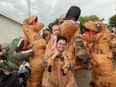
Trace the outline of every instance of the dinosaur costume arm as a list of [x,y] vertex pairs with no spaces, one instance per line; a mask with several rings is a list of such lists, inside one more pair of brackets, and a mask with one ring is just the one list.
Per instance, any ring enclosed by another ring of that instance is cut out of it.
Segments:
[[5,65],[7,64],[8,68],[7,70],[13,71],[14,70],[18,70],[19,68],[19,66],[14,63],[10,61],[8,62],[6,62]]
[[33,51],[31,50],[27,50],[29,51],[23,51],[20,53],[14,54],[14,57],[18,60],[26,59],[30,57],[33,53]]
[[75,63],[74,53],[74,49],[73,45],[69,45],[68,49],[67,50],[67,56],[69,61],[71,65],[71,67],[75,66],[76,62]]
[[51,47],[52,40],[50,40],[47,45],[44,56],[44,58],[48,59],[46,58],[50,58],[50,57],[53,53],[53,49]]

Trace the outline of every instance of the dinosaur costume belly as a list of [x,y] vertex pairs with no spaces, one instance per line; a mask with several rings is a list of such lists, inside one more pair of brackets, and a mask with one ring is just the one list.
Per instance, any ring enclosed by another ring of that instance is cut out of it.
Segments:
[[92,72],[94,76],[94,79],[93,77],[95,84],[94,86],[97,87],[116,87],[115,78],[116,80],[116,68],[114,66],[112,61],[110,61],[112,60],[108,58],[107,55],[103,54],[100,54],[92,53],[92,57],[93,56],[91,61],[93,68],[93,72]]
[[54,65],[51,72],[48,72],[48,68],[45,68],[45,71],[43,77],[42,83],[42,87],[77,87],[76,81],[75,81],[73,72],[70,70],[67,72],[68,73],[64,75],[62,68],[64,64],[64,60],[62,59],[56,58],[54,61]]

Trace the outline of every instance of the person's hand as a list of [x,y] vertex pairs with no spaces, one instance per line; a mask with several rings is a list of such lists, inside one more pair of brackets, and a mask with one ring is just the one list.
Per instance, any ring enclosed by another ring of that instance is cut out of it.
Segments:
[[65,49],[62,53],[63,57],[67,56],[66,55],[66,51]]
[[56,47],[54,50],[54,53],[51,58],[55,59],[56,56],[60,55],[60,53],[57,49]]

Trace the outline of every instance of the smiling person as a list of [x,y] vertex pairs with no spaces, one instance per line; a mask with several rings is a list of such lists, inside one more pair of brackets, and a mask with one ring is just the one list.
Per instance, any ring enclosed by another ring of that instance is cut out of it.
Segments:
[[57,38],[56,45],[56,46],[54,50],[53,49],[53,54],[48,58],[47,59],[48,63],[51,59],[54,61],[53,65],[50,65],[46,66],[43,77],[42,83],[42,87],[77,87],[77,85],[74,78],[74,73],[72,73],[72,71],[70,69],[70,65],[68,59],[66,55],[67,45],[67,40],[64,36],[60,36]]

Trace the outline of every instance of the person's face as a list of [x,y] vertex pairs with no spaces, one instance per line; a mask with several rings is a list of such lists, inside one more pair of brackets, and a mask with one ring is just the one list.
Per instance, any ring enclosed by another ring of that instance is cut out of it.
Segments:
[[58,36],[60,32],[59,26],[54,26],[52,29],[52,34]]
[[57,48],[59,52],[63,52],[66,48],[67,44],[65,40],[59,40],[57,44]]

